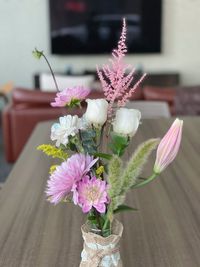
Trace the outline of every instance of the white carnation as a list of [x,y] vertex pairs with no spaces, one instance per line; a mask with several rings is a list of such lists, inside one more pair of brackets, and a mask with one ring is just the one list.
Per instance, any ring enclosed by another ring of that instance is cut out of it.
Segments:
[[74,116],[68,115],[59,118],[59,123],[54,123],[51,128],[51,139],[52,141],[56,141],[56,146],[59,147],[61,143],[62,144],[64,145],[68,144],[69,140],[68,137],[70,136],[74,136],[78,133],[79,129],[83,129],[84,126],[81,119],[76,115]]

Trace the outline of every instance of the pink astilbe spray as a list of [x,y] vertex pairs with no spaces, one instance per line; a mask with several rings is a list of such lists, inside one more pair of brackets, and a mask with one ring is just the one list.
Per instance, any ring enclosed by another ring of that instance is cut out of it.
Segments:
[[174,160],[178,152],[180,146],[182,135],[182,133],[183,121],[177,118],[173,123],[172,125],[166,134],[161,140],[157,150],[156,161],[154,167],[154,172],[159,174],[160,173]]
[[126,39],[126,34],[127,32],[126,21],[124,17],[123,22],[122,32],[121,34],[117,49],[114,49],[112,53],[113,59],[109,60],[111,64],[104,65],[100,71],[97,66],[97,71],[104,93],[105,97],[109,104],[108,112],[111,117],[112,113],[112,108],[115,100],[118,100],[116,104],[120,107],[124,106],[128,100],[132,95],[136,89],[143,80],[145,78],[146,74],[145,74],[137,81],[135,85],[131,86],[132,82],[134,78],[135,71],[134,67],[127,75],[128,70],[131,66],[124,63],[124,57],[127,52]]

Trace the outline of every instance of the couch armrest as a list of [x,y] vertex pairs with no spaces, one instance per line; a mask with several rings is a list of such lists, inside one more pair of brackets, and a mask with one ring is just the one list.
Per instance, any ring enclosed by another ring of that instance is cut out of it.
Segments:
[[10,104],[8,104],[4,109],[2,113],[3,137],[3,142],[6,160],[9,162],[13,162],[13,155],[12,146],[11,129],[11,125],[10,112],[12,108],[12,105]]
[[12,98],[13,102],[14,105],[21,104],[32,105],[37,106],[42,105],[46,105],[50,106],[50,104],[54,99],[56,95],[56,93],[43,92],[34,90],[29,90],[22,88],[15,88],[13,92]]

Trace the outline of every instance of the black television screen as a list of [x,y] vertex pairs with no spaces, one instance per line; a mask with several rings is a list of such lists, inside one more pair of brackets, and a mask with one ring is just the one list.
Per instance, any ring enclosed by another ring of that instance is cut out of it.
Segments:
[[127,44],[129,53],[159,53],[161,50],[161,0],[49,0],[51,41],[51,50],[53,54],[61,54],[65,55],[70,54],[97,54],[110,53],[116,46],[121,32],[123,16],[124,18],[125,16],[128,27],[127,34]]

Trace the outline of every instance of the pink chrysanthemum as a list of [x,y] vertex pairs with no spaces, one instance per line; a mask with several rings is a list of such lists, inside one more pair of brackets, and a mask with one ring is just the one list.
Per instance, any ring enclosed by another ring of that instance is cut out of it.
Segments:
[[69,172],[67,162],[63,162],[60,166],[58,166],[51,176],[47,183],[47,188],[46,193],[49,198],[48,199],[51,203],[56,204],[57,204],[61,201],[66,197],[68,196],[72,189],[74,184],[76,183],[76,178],[77,178],[74,174]]
[[62,91],[57,93],[56,95],[55,102],[53,102],[52,101],[51,106],[56,107],[63,107],[67,105],[71,106],[75,105],[79,105],[82,100],[86,99],[90,92],[90,89],[84,87],[78,86],[77,87],[67,88]]
[[90,180],[88,176],[85,176],[78,184],[78,203],[82,208],[83,212],[85,213],[89,212],[92,208],[93,206],[98,212],[103,213],[105,213],[106,209],[106,205],[104,205],[108,202],[107,187],[106,182],[99,179],[97,179],[94,175]]
[[76,193],[77,182],[81,180],[90,170],[93,165],[95,164],[98,159],[94,159],[91,156],[82,154],[75,154],[66,161],[56,168],[56,169],[50,177],[50,178],[47,183],[47,188],[46,193],[49,198],[49,201],[54,204],[57,204],[70,194],[70,192],[73,192],[73,194],[77,194]]
[[93,158],[92,156],[83,154],[74,154],[69,158],[67,162],[68,166],[68,171],[72,173],[77,177],[80,177],[79,180],[89,172],[91,168],[98,160],[98,158],[94,159]]

